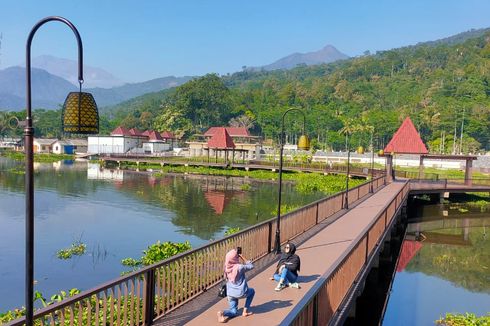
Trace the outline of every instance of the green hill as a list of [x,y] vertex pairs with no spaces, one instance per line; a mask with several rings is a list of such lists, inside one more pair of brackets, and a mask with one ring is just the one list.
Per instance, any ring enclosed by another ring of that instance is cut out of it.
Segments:
[[[289,107],[300,107],[306,109],[308,134],[315,140],[316,146],[326,145],[340,150],[344,145],[343,138],[338,131],[347,125],[374,127],[377,147],[385,145],[404,118],[410,116],[426,142],[433,151],[439,151],[441,136],[445,135],[445,153],[452,151],[454,130],[459,140],[464,113],[463,152],[474,152],[480,149],[490,150],[490,32],[473,31],[440,41],[423,43],[417,45],[354,58],[336,63],[296,68],[291,70],[263,71],[244,71],[225,76],[208,75],[189,82],[170,91],[145,95],[133,100],[114,107],[113,111],[129,112],[127,116],[115,122],[132,123],[138,127],[138,117],[149,111],[154,118],[153,127],[160,129],[169,129],[189,135],[214,124],[227,124],[231,118],[245,115],[253,133],[277,139],[280,126],[280,115]],[[353,145],[367,146],[370,140],[369,127],[353,134]],[[288,133],[294,135],[300,132],[301,122],[290,122],[287,127]],[[216,102],[216,96],[222,96],[220,102]]]
[[[291,70],[259,71],[244,71],[224,76],[212,74],[197,78],[175,88],[160,92],[147,94],[112,107],[102,113],[111,120],[111,126],[122,124],[127,127],[166,129],[188,136],[214,125],[243,125],[251,128],[252,133],[278,140],[281,114],[289,107],[301,107],[307,112],[307,132],[313,140],[313,146],[343,149],[345,145],[344,138],[338,131],[353,131],[352,146],[368,147],[371,139],[370,130],[374,129],[374,143],[377,148],[384,146],[406,116],[410,116],[430,150],[436,153],[442,149],[441,142],[444,137],[444,151],[449,154],[454,149],[459,152],[459,139],[462,125],[464,120],[463,152],[474,152],[490,149],[490,31],[478,30],[459,34],[449,38],[353,58],[329,64],[297,67]],[[293,115],[288,117],[286,132],[291,138],[299,134],[302,127],[302,117]],[[453,140],[455,133],[458,141]]]

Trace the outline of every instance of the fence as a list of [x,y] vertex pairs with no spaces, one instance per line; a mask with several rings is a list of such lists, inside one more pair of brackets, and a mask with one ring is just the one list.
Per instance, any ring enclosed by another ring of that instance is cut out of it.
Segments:
[[[155,319],[163,316],[220,282],[223,274],[223,259],[228,249],[241,246],[249,259],[256,260],[271,252],[274,244],[274,233],[277,219],[273,218],[237,233],[147,267],[57,303],[38,310],[34,313],[35,325],[150,325]],[[345,191],[318,201],[281,216],[281,236],[283,243],[299,235],[329,217],[343,209]],[[349,190],[348,196],[350,204],[368,193],[371,186],[376,190],[385,184],[385,177],[383,176]],[[10,326],[25,325],[25,318],[21,318],[6,324]]]
[[323,276],[324,281],[316,283],[314,286],[285,318],[280,325],[324,325],[328,324],[336,313],[362,269],[367,265],[377,246],[379,246],[383,234],[390,226],[391,222],[401,207],[407,196],[410,189],[407,181],[401,191],[383,209],[344,253]]

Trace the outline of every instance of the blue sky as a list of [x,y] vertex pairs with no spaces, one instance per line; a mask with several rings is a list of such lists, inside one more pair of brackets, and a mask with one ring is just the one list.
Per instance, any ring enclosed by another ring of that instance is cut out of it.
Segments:
[[[258,66],[267,64],[294,52],[306,52],[320,49],[327,44],[331,44],[350,56],[358,55],[365,51],[384,50],[445,37],[474,28],[490,27],[490,0],[412,0],[408,1],[368,0],[317,1],[261,0],[233,1],[229,0],[127,1],[60,0],[40,1],[3,0],[0,5],[0,32],[4,35],[0,57],[0,69],[19,64],[25,60],[25,44],[28,33],[34,24],[44,16],[57,15],[66,17],[76,25],[83,39],[85,64],[103,68],[125,81],[134,82],[170,75],[200,75],[210,72],[223,73],[239,71],[242,66]],[[62,24],[54,22],[45,25],[37,32],[33,44],[33,56],[45,54],[72,59],[76,59],[76,43],[69,29]]]

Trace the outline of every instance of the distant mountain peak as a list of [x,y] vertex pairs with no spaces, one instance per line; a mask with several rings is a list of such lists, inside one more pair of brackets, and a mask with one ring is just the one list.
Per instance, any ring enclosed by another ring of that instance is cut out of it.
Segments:
[[260,67],[250,68],[252,70],[258,70],[262,69],[266,70],[287,69],[295,68],[299,65],[312,65],[335,62],[334,61],[347,59],[350,57],[337,50],[333,45],[327,44],[321,49],[317,51],[302,53],[297,52],[284,57],[276,61],[271,64]]
[[[78,63],[74,60],[47,55],[41,55],[32,59],[32,67],[43,69],[51,74],[67,80],[73,84],[78,86]],[[84,64],[84,87],[96,87],[109,88],[124,85],[123,81],[105,70],[101,68],[93,67]]]

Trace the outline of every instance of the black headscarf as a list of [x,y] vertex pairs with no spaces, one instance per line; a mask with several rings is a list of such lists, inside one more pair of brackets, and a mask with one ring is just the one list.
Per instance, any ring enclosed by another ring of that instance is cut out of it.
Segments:
[[299,256],[295,254],[296,248],[294,244],[290,242],[286,244],[290,246],[289,252],[285,253],[287,252],[282,253],[277,265],[278,270],[281,265],[285,265],[287,269],[291,271],[293,274],[297,275],[300,270],[300,260]]

